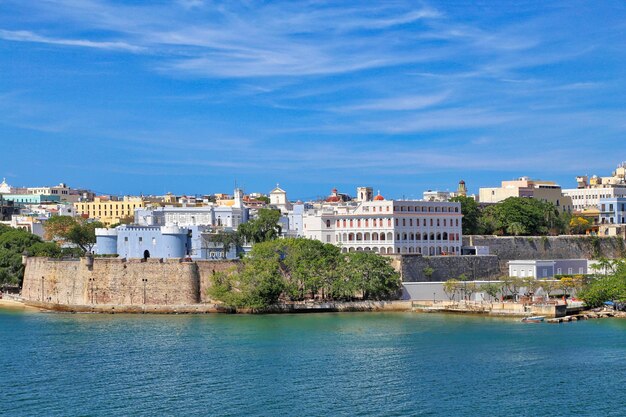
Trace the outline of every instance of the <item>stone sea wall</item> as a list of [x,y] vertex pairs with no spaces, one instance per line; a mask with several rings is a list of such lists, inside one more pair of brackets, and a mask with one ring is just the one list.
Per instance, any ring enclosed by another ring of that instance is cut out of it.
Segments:
[[149,259],[145,261],[137,259],[95,258],[91,264],[87,258],[69,261],[44,258],[27,258],[22,293],[24,300],[66,305],[123,305],[127,306],[148,305],[190,305],[209,301],[206,295],[206,290],[210,284],[210,276],[214,273],[236,267],[237,261],[199,262],[183,262],[176,260]]
[[592,259],[600,257],[617,258],[626,256],[626,246],[624,240],[619,237],[573,236],[518,237],[478,236],[463,236],[463,246],[489,246],[490,254],[498,257],[502,273],[508,273],[507,260],[521,260],[536,259],[540,260],[565,259]]
[[460,275],[465,274],[470,280],[492,279],[500,276],[500,270],[498,257],[494,256],[447,256],[395,255],[392,264],[401,274],[402,282],[432,282],[445,281],[451,278],[456,278]]

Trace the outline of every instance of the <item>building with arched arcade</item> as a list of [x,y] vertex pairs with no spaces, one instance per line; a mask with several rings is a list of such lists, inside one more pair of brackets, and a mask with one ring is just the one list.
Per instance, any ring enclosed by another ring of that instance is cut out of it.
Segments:
[[462,242],[462,217],[460,203],[452,202],[436,202],[417,200],[386,200],[379,193],[375,198],[356,201],[332,203],[326,202],[304,213],[303,218],[303,236],[340,246],[343,252],[362,251],[370,251],[383,254],[460,255]]

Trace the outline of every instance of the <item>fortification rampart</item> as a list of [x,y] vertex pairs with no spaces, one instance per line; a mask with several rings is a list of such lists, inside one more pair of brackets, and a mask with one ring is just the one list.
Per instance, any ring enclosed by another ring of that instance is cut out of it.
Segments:
[[475,280],[497,278],[500,274],[499,259],[495,256],[445,256],[395,255],[392,264],[401,274],[402,282],[430,282],[445,281],[452,278],[457,278],[463,273],[468,279]]
[[490,254],[498,257],[502,274],[508,273],[507,262],[511,260],[522,260],[535,259],[539,260],[566,259],[592,259],[601,257],[614,258],[624,257],[626,253],[626,246],[623,239],[619,237],[575,236],[508,237],[490,236],[463,236],[463,246],[489,246]]
[[108,305],[131,306],[150,305],[154,306],[175,305],[190,305],[210,301],[206,295],[206,290],[210,284],[210,275],[215,272],[227,270],[236,266],[238,262],[234,261],[202,262],[183,262],[176,260],[149,259],[146,261],[138,259],[97,258],[91,261],[87,258],[67,261],[44,258],[27,258],[22,293],[24,300],[63,305]]

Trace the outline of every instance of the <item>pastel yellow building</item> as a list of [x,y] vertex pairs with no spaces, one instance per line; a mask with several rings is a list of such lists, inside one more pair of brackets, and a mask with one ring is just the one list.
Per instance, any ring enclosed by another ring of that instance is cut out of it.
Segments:
[[560,212],[571,212],[573,208],[572,198],[568,196],[563,195],[561,187],[553,181],[533,180],[526,177],[522,177],[516,180],[506,181],[501,181],[501,187],[489,188],[479,188],[479,201],[482,203],[497,203],[511,197],[521,197],[534,198],[546,202],[552,203]]
[[135,208],[146,208],[146,203],[141,197],[125,197],[121,200],[112,200],[106,197],[96,197],[93,202],[74,203],[75,212],[79,215],[93,219],[99,220],[107,226],[118,223],[124,218],[134,217]]

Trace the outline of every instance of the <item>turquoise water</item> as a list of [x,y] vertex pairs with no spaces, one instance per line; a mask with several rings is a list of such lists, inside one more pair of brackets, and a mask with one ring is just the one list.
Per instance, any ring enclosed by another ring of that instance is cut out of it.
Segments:
[[388,313],[244,316],[215,315],[189,316],[62,314],[0,311],[0,414],[11,416],[168,416],[172,415],[281,416],[317,415],[322,416],[500,415],[515,416],[626,415],[626,320],[597,320],[557,325],[524,324],[511,320],[443,315]]

